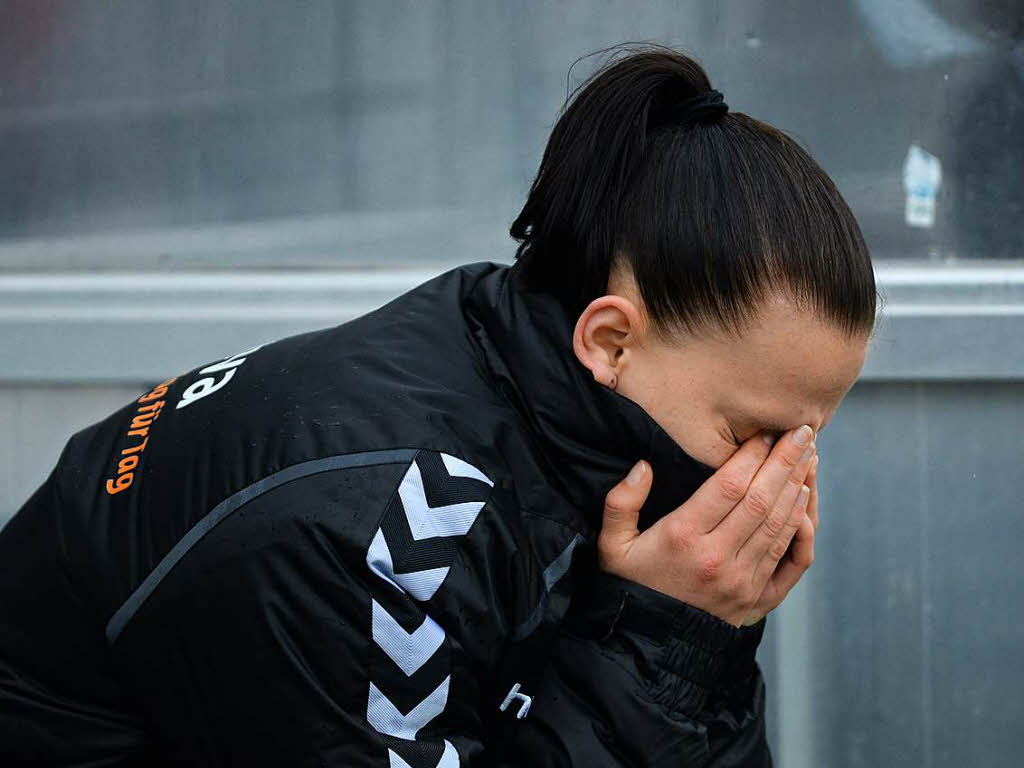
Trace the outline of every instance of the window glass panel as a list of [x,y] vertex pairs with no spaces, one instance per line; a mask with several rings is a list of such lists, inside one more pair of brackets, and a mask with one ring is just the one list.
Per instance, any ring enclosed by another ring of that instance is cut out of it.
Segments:
[[[7,2],[0,38],[0,268],[389,264],[512,258],[507,229],[521,204],[566,90],[566,73],[575,57],[624,40],[660,40],[699,55],[731,107],[777,125],[802,142],[833,176],[857,214],[876,258],[1019,258],[1024,244],[1024,10],[1020,4],[957,0],[873,0],[761,2],[561,2],[534,0],[518,3],[331,1],[301,3],[136,0],[116,6],[56,0]],[[591,56],[572,69],[570,87],[601,61]]]

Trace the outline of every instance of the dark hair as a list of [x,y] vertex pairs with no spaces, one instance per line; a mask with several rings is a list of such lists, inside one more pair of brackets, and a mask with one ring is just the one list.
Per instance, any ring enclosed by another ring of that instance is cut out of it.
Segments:
[[655,328],[668,336],[674,330],[697,331],[715,327],[738,333],[748,324],[769,292],[780,289],[850,335],[870,332],[875,321],[876,291],[870,256],[856,220],[830,178],[796,142],[777,129],[741,113],[704,110],[691,120],[679,115],[679,103],[712,90],[709,79],[700,64],[680,52],[659,46],[646,48],[606,65],[572,92],[552,133],[525,205],[511,227],[511,236],[519,241],[516,269],[527,288],[555,294],[574,317],[607,289],[609,273],[618,258],[628,260]]

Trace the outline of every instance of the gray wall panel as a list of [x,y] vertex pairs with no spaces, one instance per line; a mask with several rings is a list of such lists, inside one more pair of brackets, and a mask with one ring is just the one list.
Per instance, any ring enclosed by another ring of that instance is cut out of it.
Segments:
[[775,667],[769,666],[783,766],[941,766],[1005,764],[1023,745],[1018,723],[1024,722],[1024,666],[1021,662],[1024,564],[1018,553],[1024,539],[1020,471],[1024,463],[1024,398],[1021,383],[859,382],[820,439],[822,510],[815,565],[776,615],[772,631]]

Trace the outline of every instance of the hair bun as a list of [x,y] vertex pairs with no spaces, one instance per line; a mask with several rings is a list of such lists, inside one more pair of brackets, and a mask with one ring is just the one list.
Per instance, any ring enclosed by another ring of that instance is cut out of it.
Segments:
[[672,113],[676,122],[682,123],[717,118],[730,111],[728,105],[724,102],[722,93],[712,89],[698,95],[683,100],[676,104]]

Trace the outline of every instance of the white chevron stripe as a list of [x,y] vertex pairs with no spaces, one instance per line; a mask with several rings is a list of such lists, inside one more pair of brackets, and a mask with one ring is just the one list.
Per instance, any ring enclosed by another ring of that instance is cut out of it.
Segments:
[[430,508],[426,499],[420,469],[414,461],[410,466],[399,487],[399,493],[413,539],[418,540],[434,537],[460,536],[467,533],[484,505],[484,501],[472,501]]
[[373,572],[402,591],[421,601],[429,600],[441,585],[449,571],[449,566],[399,574],[394,573],[393,560],[382,530],[379,528],[367,551],[367,564]]
[[385,539],[382,529],[378,529],[367,551],[367,562],[369,569],[404,593],[404,589],[394,580],[393,565],[393,560]]
[[446,567],[393,575],[393,577],[404,590],[415,599],[421,601],[429,600],[437,591],[446,577],[450,569]]
[[[444,751],[435,768],[456,768],[460,765],[457,752],[451,743],[446,740],[444,742]],[[411,766],[392,750],[389,749],[389,768],[411,768]]]
[[474,466],[456,457],[444,453],[440,453],[442,460],[448,472],[452,476],[457,476],[477,479],[482,481],[493,487],[493,483],[490,479]]
[[370,681],[366,717],[370,725],[380,733],[408,740],[414,740],[418,731],[441,713],[446,705],[451,678],[450,674],[437,688],[406,714],[402,714],[387,697]]
[[372,599],[372,635],[374,640],[385,652],[394,663],[408,676],[412,675],[434,654],[444,641],[446,632],[428,615],[417,629],[411,633],[407,633],[382,605]]
[[[419,541],[427,538],[460,536],[467,533],[484,505],[483,501],[472,501],[432,508],[426,501],[421,472],[414,460],[399,485],[399,494],[413,539]],[[427,615],[419,627],[409,634],[376,600],[372,600],[372,634],[374,642],[410,677],[431,658],[445,640],[445,631]],[[401,739],[414,740],[419,731],[442,712],[446,706],[451,678],[450,674],[438,687],[404,716],[371,680],[369,686],[366,719],[376,731]],[[427,600],[436,593],[450,571],[448,566],[401,574],[394,573],[394,560],[382,531],[379,527],[369,547],[366,558],[369,569],[400,590],[421,601]],[[473,478],[493,487],[493,482],[475,467],[453,456],[441,453],[442,461],[449,476]],[[445,739],[443,752],[435,768],[459,768],[460,763],[457,750]],[[389,768],[412,768],[401,756],[389,749]]]
[[460,763],[457,751],[451,743],[446,740],[444,740],[445,748],[436,768],[458,768]]

